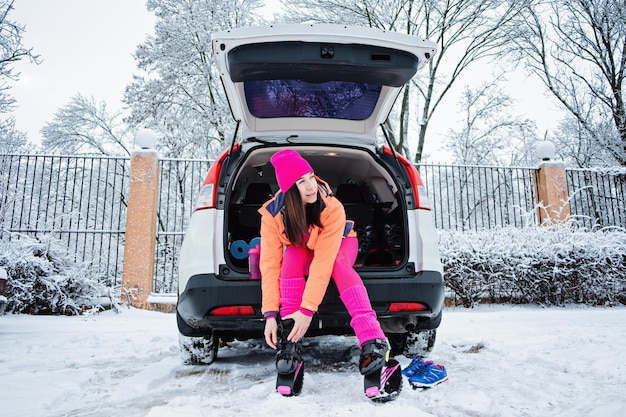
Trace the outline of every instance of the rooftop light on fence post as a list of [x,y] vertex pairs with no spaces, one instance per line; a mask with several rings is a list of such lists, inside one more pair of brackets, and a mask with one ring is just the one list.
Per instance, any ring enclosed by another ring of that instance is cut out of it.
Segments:
[[157,134],[154,130],[143,128],[137,131],[135,135],[135,142],[140,148],[145,150],[150,149],[154,149],[156,145],[157,139]]
[[540,141],[536,146],[536,153],[540,160],[544,161],[548,161],[554,158],[556,153],[556,149],[554,143],[550,141]]

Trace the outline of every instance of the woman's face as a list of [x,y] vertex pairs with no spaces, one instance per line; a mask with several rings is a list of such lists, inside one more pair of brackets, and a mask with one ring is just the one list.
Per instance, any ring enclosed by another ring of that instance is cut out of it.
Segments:
[[317,198],[317,182],[313,172],[305,174],[296,181],[296,185],[300,193],[301,198],[304,204],[311,204],[316,202]]

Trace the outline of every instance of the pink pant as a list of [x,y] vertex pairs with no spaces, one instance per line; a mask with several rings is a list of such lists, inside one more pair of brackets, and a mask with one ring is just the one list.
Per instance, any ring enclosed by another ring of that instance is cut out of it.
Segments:
[[[367,341],[375,339],[384,339],[385,337],[370,302],[366,289],[360,277],[353,267],[358,251],[358,241],[356,237],[349,237],[343,239],[336,259],[333,266],[332,277],[336,285],[342,300],[352,318],[351,323],[360,345]],[[288,246],[284,253],[280,280],[281,304],[281,309],[280,313],[282,317],[286,316],[298,310],[300,306],[304,289],[306,284],[305,277],[308,273],[313,256],[313,252],[304,247]]]

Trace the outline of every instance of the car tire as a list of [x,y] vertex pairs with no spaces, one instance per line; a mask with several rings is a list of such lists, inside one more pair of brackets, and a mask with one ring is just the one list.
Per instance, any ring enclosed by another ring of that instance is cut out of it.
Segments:
[[408,358],[419,357],[427,357],[434,347],[436,338],[436,329],[424,329],[420,330],[415,330],[407,333],[393,334],[388,334],[388,338],[391,350],[391,355],[394,356],[402,355]]
[[198,337],[186,336],[179,333],[179,345],[181,357],[184,363],[190,365],[208,365],[214,362],[216,358],[219,345],[219,340],[212,332],[211,335]]
[[405,346],[402,353],[406,358],[421,357],[427,357],[429,353],[431,353],[435,345],[437,329],[428,329],[426,330],[422,330],[410,332],[407,335]]
[[421,328],[412,330],[406,333],[393,333],[387,334],[392,356],[402,355],[408,358],[419,357],[426,357],[433,350],[436,339],[436,330],[440,325],[442,318],[442,311],[437,316],[430,320],[426,328]]

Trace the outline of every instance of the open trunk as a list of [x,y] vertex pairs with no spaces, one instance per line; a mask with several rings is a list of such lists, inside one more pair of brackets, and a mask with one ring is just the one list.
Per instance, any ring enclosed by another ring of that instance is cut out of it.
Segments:
[[[314,145],[315,146],[293,146],[313,167],[317,176],[328,182],[334,195],[344,204],[347,218],[354,221],[359,241],[359,252],[355,265],[356,270],[364,272],[383,266],[387,269],[402,265],[407,257],[406,215],[407,210],[397,192],[401,188],[393,178],[403,178],[398,172],[391,172],[396,167],[390,155],[379,156],[364,148],[351,148]],[[228,202],[225,259],[236,272],[245,272],[248,268],[247,248],[259,239],[260,216],[256,210],[278,190],[273,168],[269,162],[270,156],[278,149],[273,147],[257,147],[247,154],[237,169],[237,174],[225,197]]]

